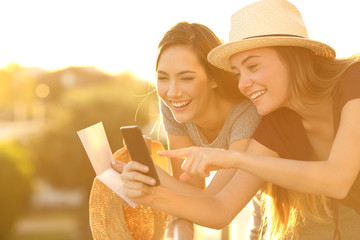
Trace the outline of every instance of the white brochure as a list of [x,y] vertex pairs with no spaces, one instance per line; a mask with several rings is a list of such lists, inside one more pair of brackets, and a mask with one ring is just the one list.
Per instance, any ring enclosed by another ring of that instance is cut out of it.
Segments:
[[102,122],[98,123],[77,132],[94,169],[98,179],[111,189],[128,203],[131,206],[136,208],[137,204],[128,199],[123,193],[122,188],[122,182],[119,173],[113,169],[110,165],[113,159],[112,154],[104,128]]

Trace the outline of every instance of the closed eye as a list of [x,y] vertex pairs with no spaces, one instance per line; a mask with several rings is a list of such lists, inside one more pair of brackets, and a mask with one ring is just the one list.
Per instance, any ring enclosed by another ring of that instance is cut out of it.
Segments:
[[251,64],[253,65],[249,65],[248,68],[250,71],[255,71],[258,65],[259,64]]
[[192,80],[195,78],[193,77],[182,77],[181,80],[190,81],[188,80]]
[[250,64],[248,67],[249,70],[253,72],[256,71],[256,70],[259,65],[260,64]]
[[157,80],[166,80],[170,77],[169,76],[165,71],[159,70],[157,72]]
[[159,75],[157,78],[158,81],[166,80],[169,78],[162,76],[160,77]]

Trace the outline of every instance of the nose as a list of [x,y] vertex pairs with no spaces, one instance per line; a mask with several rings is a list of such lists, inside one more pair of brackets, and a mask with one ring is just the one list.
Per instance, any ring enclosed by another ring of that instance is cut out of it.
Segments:
[[178,85],[176,81],[170,80],[172,81],[169,81],[167,92],[167,96],[173,98],[180,96],[181,92],[181,90]]
[[241,90],[239,91],[243,93],[247,90],[246,89],[250,88],[253,84],[253,82],[249,76],[245,74],[241,74],[240,78],[239,76],[238,89]]

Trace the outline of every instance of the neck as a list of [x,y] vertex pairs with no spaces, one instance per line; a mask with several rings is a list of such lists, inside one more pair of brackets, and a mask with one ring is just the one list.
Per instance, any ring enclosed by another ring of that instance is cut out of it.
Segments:
[[198,128],[209,141],[210,139],[210,141],[218,135],[222,128],[226,120],[230,110],[232,104],[228,101],[223,98],[219,97],[217,99],[210,104],[209,103],[209,107],[204,115],[202,115],[201,119],[194,120],[194,122],[197,126]]
[[334,135],[333,108],[332,100],[330,97],[320,101],[315,104],[308,107],[298,108],[297,113],[302,117],[302,123],[311,146],[313,151],[311,156],[312,160],[323,160],[328,159],[334,139]]
[[301,116],[304,124],[309,123],[309,125],[313,125],[310,123],[316,122],[318,123],[323,122],[327,122],[332,124],[333,114],[333,110],[332,99],[330,95],[329,97],[325,98],[324,99],[315,101],[309,105],[305,105],[301,103],[297,105],[291,107],[289,108],[296,112]]

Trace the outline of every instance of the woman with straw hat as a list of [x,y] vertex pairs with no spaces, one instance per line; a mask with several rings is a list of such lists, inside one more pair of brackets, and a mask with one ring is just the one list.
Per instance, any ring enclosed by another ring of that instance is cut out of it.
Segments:
[[334,50],[326,44],[310,39],[300,13],[294,5],[284,0],[263,0],[244,7],[233,15],[231,19],[230,42],[216,48],[209,53],[208,60],[216,66],[234,73],[239,82],[238,86],[241,92],[254,103],[259,113],[264,116],[251,141],[246,152],[231,151],[209,148],[187,148],[179,150],[160,152],[161,156],[186,159],[182,167],[187,175],[208,176],[209,171],[221,169],[239,169],[227,186],[217,194],[209,197],[204,195],[188,196],[159,187],[135,186],[133,181],[148,181],[140,173],[133,179],[129,173],[136,171],[144,171],[139,165],[133,164],[128,166],[123,176],[126,195],[134,200],[207,226],[218,227],[229,222],[261,188],[264,193],[261,200],[263,211],[261,237],[265,239],[336,239],[358,239],[360,232],[360,124],[360,63],[355,59],[336,59]]

